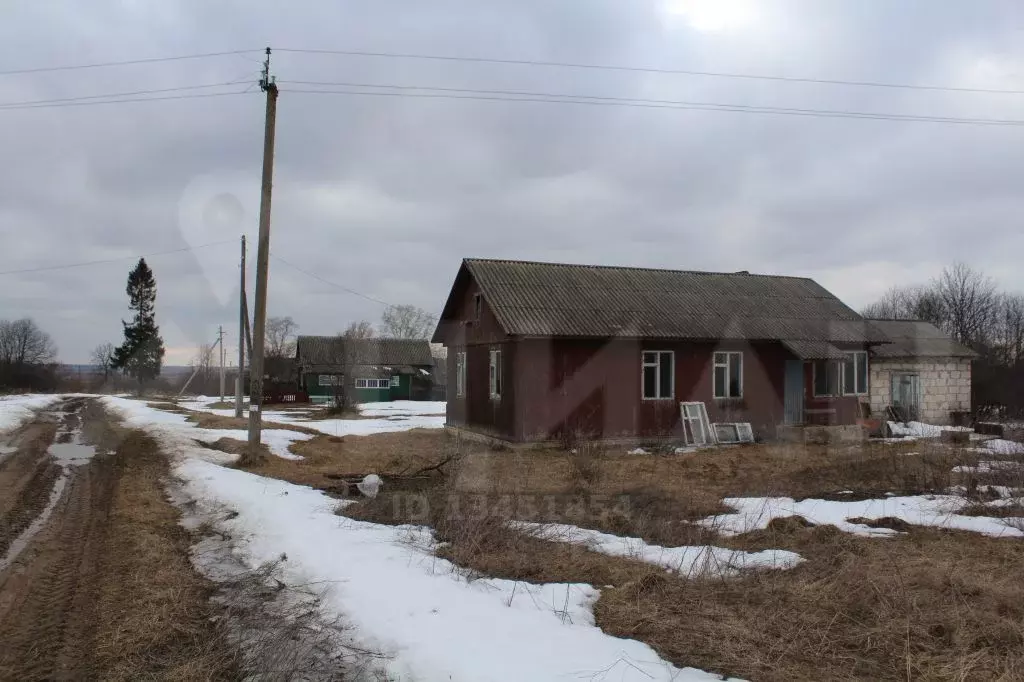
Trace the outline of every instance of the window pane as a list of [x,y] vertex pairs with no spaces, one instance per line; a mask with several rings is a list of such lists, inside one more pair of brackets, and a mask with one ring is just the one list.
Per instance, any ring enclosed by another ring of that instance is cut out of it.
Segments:
[[741,393],[742,371],[742,354],[738,353],[733,353],[729,355],[729,374],[730,378],[729,385],[729,397],[740,397]]
[[658,353],[654,352],[643,352],[642,356],[644,364],[653,364],[657,363],[657,359]]
[[656,390],[657,368],[653,366],[645,366],[643,369],[643,398],[657,398]]
[[727,353],[717,352],[714,355],[714,364],[719,365],[719,364],[723,365],[727,364]]
[[828,395],[827,361],[815,361],[813,365],[814,370],[814,395]]
[[842,390],[843,394],[852,394],[856,393],[855,376],[855,358],[851,355],[842,364]]
[[495,353],[495,384],[496,388],[495,393],[500,396],[502,389],[502,385],[501,381],[502,377],[502,373],[501,352],[499,351]]
[[857,392],[865,395],[868,391],[868,386],[867,353],[859,353],[857,357],[856,380]]
[[827,361],[828,375],[829,395],[837,395],[839,391],[839,379],[841,363],[838,361]]
[[659,370],[660,374],[659,395],[658,397],[665,398],[671,397],[673,393],[673,357],[671,353],[661,353]]
[[714,369],[714,397],[719,398],[727,397],[725,391],[727,383],[727,367],[721,366],[716,366]]

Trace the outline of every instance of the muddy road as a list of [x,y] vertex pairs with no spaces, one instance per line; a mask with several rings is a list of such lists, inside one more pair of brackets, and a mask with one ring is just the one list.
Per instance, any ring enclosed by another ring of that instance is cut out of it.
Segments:
[[68,397],[10,435],[0,437],[0,679],[35,680],[70,679],[237,679],[237,660],[216,622],[209,599],[213,588],[194,572],[188,560],[190,539],[178,523],[178,512],[167,500],[163,487],[168,463],[153,441],[140,432],[124,430],[104,412],[97,399]]

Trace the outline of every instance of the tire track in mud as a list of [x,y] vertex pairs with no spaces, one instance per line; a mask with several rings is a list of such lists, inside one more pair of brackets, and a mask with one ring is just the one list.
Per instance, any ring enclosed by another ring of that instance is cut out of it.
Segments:
[[52,460],[47,451],[57,428],[56,419],[48,422],[34,423],[22,428],[8,439],[15,451],[0,461],[0,560],[6,555],[11,542],[21,534],[43,510],[49,501],[50,493],[61,470]]
[[[5,528],[13,529],[20,525],[28,526],[49,501],[54,482],[60,483],[60,476],[67,477],[46,523],[0,575],[0,678],[28,680],[79,679],[91,676],[89,671],[92,607],[98,587],[97,569],[113,487],[116,483],[115,469],[109,459],[100,458],[79,466],[61,466],[44,449],[42,459],[36,463],[38,474],[27,478],[15,504],[5,515]],[[75,413],[82,408],[84,400],[63,403],[65,434],[80,427],[81,420]],[[5,537],[9,547],[14,530],[9,530]],[[34,448],[26,448],[26,458]],[[57,476],[49,478],[53,469]]]

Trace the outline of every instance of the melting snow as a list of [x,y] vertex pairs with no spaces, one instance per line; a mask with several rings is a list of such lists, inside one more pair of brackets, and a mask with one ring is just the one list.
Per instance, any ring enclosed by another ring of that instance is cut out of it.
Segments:
[[692,668],[675,668],[642,642],[609,636],[595,626],[592,607],[600,592],[588,584],[533,584],[497,579],[467,579],[456,566],[433,555],[434,539],[429,529],[408,526],[394,527],[352,520],[335,514],[339,501],[312,489],[218,465],[235,459],[200,447],[191,440],[199,430],[176,415],[149,408],[139,402],[105,398],[106,404],[120,412],[130,425],[146,429],[176,456],[175,474],[185,481],[186,492],[206,511],[233,509],[238,515],[218,515],[224,530],[234,539],[234,554],[249,567],[279,561],[281,581],[294,586],[316,585],[324,588],[320,608],[326,622],[341,618],[352,646],[373,653],[363,662],[367,673],[384,679],[451,680],[459,682],[517,682],[525,680],[613,679],[622,682],[710,682],[721,677]]
[[222,524],[237,541],[236,550],[251,567],[286,556],[281,565],[285,583],[325,585],[322,606],[326,617],[340,616],[349,627],[352,645],[384,655],[369,662],[386,679],[458,680],[463,682],[586,679],[698,681],[721,679],[693,668],[679,669],[664,661],[644,643],[608,636],[595,627],[591,607],[600,592],[588,584],[529,584],[497,579],[466,580],[455,566],[432,555],[433,539],[428,529],[386,526],[339,517],[333,512],[339,502],[309,488],[187,458],[175,468],[190,495],[210,505],[224,505],[239,513]]
[[745,569],[762,568],[790,569],[803,560],[798,554],[783,550],[768,550],[757,552],[747,552],[712,546],[694,546],[664,547],[657,545],[650,545],[640,538],[619,536],[566,524],[514,522],[512,526],[546,540],[580,545],[597,552],[614,556],[626,557],[653,564],[687,576],[709,575],[730,575]]
[[735,513],[709,517],[698,522],[726,534],[736,534],[766,528],[772,519],[797,515],[816,525],[832,524],[844,531],[860,535],[873,536],[895,535],[897,531],[887,528],[876,528],[847,521],[852,518],[878,519],[886,517],[898,518],[910,524],[971,531],[993,536],[1023,537],[1024,532],[1010,526],[1002,519],[996,518],[959,515],[955,513],[972,502],[964,498],[952,495],[925,495],[927,496],[891,497],[850,502],[810,499],[799,501],[784,497],[762,498],[725,498],[723,503],[736,509]]
[[[138,428],[156,429],[208,443],[213,443],[222,438],[229,438],[246,441],[248,437],[247,431],[239,429],[203,429],[187,421],[187,415],[174,412],[169,412],[149,407],[142,401],[107,396],[103,398],[105,405],[121,415],[126,425]],[[263,442],[273,454],[284,459],[301,460],[301,456],[291,453],[288,449],[292,443],[310,439],[312,435],[298,432],[278,429],[264,429],[261,434]]]
[[51,405],[59,400],[62,396],[56,395],[27,394],[0,397],[0,432],[14,430],[30,419],[36,410],[42,409]]

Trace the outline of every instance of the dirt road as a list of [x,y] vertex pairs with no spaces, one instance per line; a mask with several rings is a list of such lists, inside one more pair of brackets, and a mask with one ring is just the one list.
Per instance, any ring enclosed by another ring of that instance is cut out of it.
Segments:
[[236,661],[223,633],[216,629],[209,600],[211,587],[193,571],[187,557],[190,540],[178,524],[178,513],[166,500],[162,484],[168,464],[150,439],[138,432],[125,431],[107,417],[96,399],[68,398],[0,442],[0,679],[37,680],[64,679],[231,679],[236,677]]

